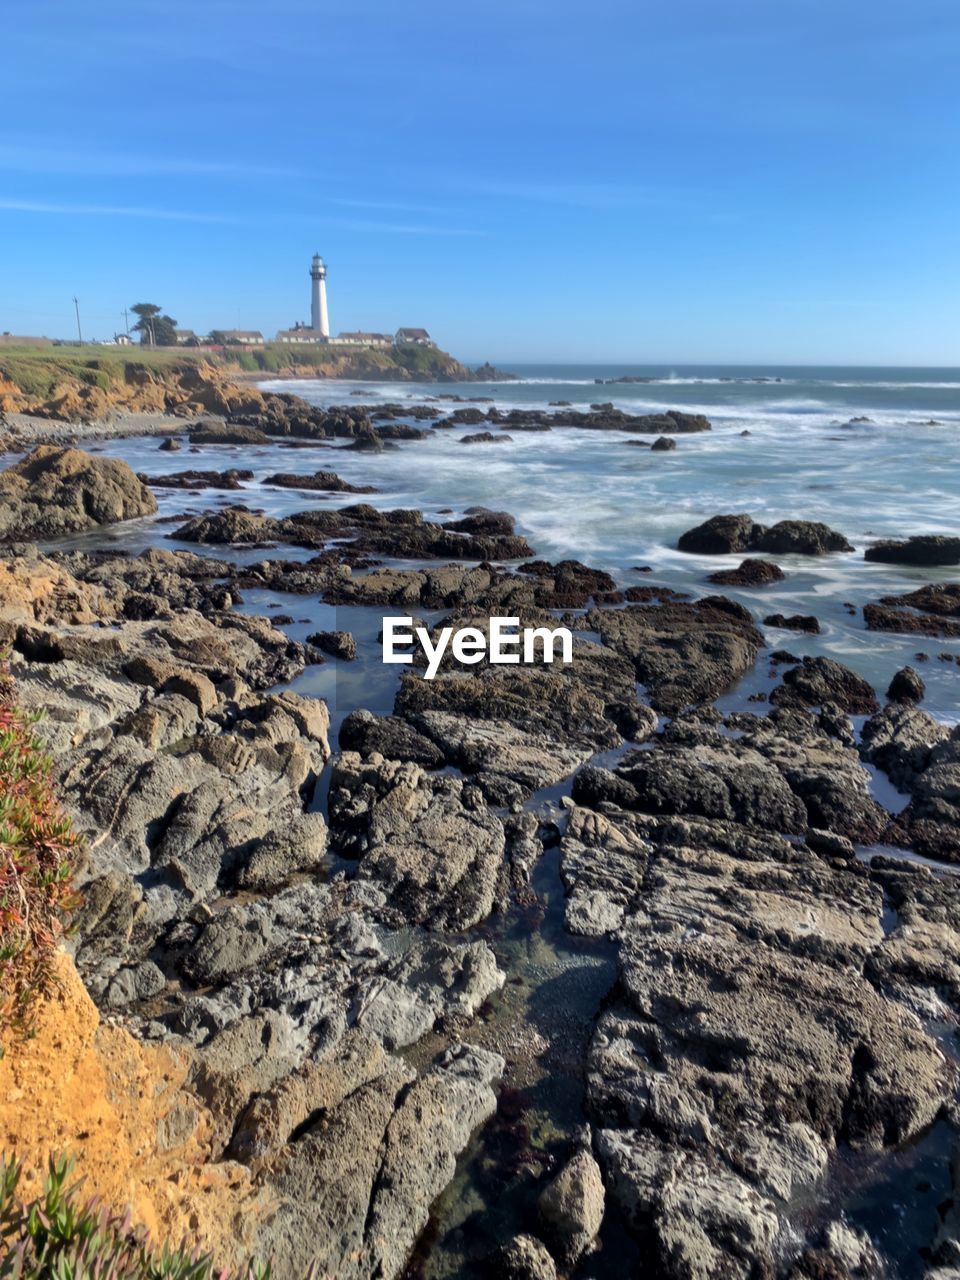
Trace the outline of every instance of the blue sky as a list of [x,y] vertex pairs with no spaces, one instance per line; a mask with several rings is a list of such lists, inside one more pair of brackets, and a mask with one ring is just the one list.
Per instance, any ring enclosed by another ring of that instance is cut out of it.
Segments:
[[87,336],[111,336],[126,304],[158,302],[188,328],[251,327],[270,333],[308,315],[308,259],[317,248],[326,257],[332,328],[424,326],[457,355],[497,360],[960,364],[960,7],[953,0],[596,0],[497,0],[457,4],[436,0],[228,0],[5,0],[0,123],[0,330],[70,336],[76,293]]

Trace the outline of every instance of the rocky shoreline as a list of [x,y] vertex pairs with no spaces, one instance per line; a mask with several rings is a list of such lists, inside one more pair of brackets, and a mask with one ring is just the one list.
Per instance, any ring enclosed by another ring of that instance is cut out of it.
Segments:
[[[910,668],[880,691],[838,661],[775,650],[748,611],[709,582],[696,600],[663,586],[628,584],[578,561],[544,562],[507,513],[481,509],[439,520],[377,505],[376,492],[333,510],[310,500],[317,493],[350,491],[332,470],[263,479],[305,493],[303,511],[276,519],[233,500],[166,528],[170,546],[133,555],[57,546],[60,538],[155,514],[157,478],[107,456],[58,447],[60,436],[0,474],[0,630],[25,707],[43,710],[63,796],[89,840],[74,958],[90,996],[140,1041],[170,1049],[185,1063],[170,1159],[204,1128],[213,1167],[236,1180],[248,1230],[216,1241],[227,1262],[254,1245],[280,1276],[396,1277],[406,1275],[618,1276],[627,1247],[668,1280],[897,1276],[900,1264],[837,1210],[810,1213],[847,1155],[888,1161],[939,1123],[957,1140],[955,1024],[960,1013],[960,879],[939,871],[960,862],[960,736],[922,710],[923,680]],[[387,709],[328,704],[289,687],[313,667],[356,657],[340,631],[294,641],[279,618],[244,612],[244,593],[268,594],[292,615],[306,597],[380,617],[387,608],[482,628],[494,614],[575,628],[575,661],[568,667],[444,667],[433,682],[406,670]],[[509,431],[584,428],[657,438],[711,429],[698,415],[511,411],[448,404],[314,410],[292,396],[242,392],[191,424],[165,418],[157,431],[187,450],[234,441],[249,472],[260,444],[414,449],[421,433],[452,423]],[[679,539],[688,553],[832,556],[854,552],[845,536],[813,521],[787,520],[766,528],[742,514],[715,516]],[[957,590],[948,583],[868,605],[866,627],[951,637]],[[947,1280],[960,1255],[957,1221],[947,1192],[909,1273]],[[715,701],[765,663],[772,679],[767,704],[720,712]],[[198,463],[177,484],[202,491],[243,490],[245,472],[209,472]],[[536,1127],[530,1097],[564,1086],[567,1110],[549,1133]],[[489,1201],[460,1186],[478,1221],[447,1203],[466,1166],[481,1169]],[[950,539],[881,553],[949,565]],[[547,989],[575,971],[578,1007],[558,1014]],[[772,561],[746,559],[733,582],[763,591]],[[905,794],[901,812],[884,807],[877,773]],[[521,949],[550,938],[549,959],[520,963]],[[8,421],[18,453],[40,438]]]

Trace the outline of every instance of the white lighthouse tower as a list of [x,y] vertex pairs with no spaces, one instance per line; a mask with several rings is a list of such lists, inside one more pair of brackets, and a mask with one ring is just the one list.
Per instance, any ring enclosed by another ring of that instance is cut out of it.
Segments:
[[322,257],[317,253],[312,260],[310,273],[312,284],[311,311],[311,329],[325,338],[329,338],[329,327],[326,292],[326,269]]

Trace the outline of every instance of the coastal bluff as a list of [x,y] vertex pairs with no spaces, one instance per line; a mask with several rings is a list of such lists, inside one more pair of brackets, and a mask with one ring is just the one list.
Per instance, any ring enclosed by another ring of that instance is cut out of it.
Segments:
[[121,414],[170,414],[185,418],[207,413],[225,416],[259,411],[263,401],[252,382],[273,377],[364,380],[396,383],[502,381],[512,377],[487,364],[474,370],[437,348],[401,347],[390,350],[315,347],[308,351],[292,351],[270,344],[255,351],[194,352],[164,348],[123,352],[94,347],[14,348],[0,353],[0,414],[27,414],[57,421],[99,423]]

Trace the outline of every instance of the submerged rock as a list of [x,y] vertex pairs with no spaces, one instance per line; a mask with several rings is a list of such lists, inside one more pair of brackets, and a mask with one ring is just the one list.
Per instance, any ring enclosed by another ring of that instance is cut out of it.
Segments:
[[538,1209],[545,1236],[554,1246],[560,1261],[568,1268],[573,1266],[594,1242],[600,1229],[604,1211],[604,1187],[600,1167],[589,1150],[580,1150],[564,1167],[539,1198]]

